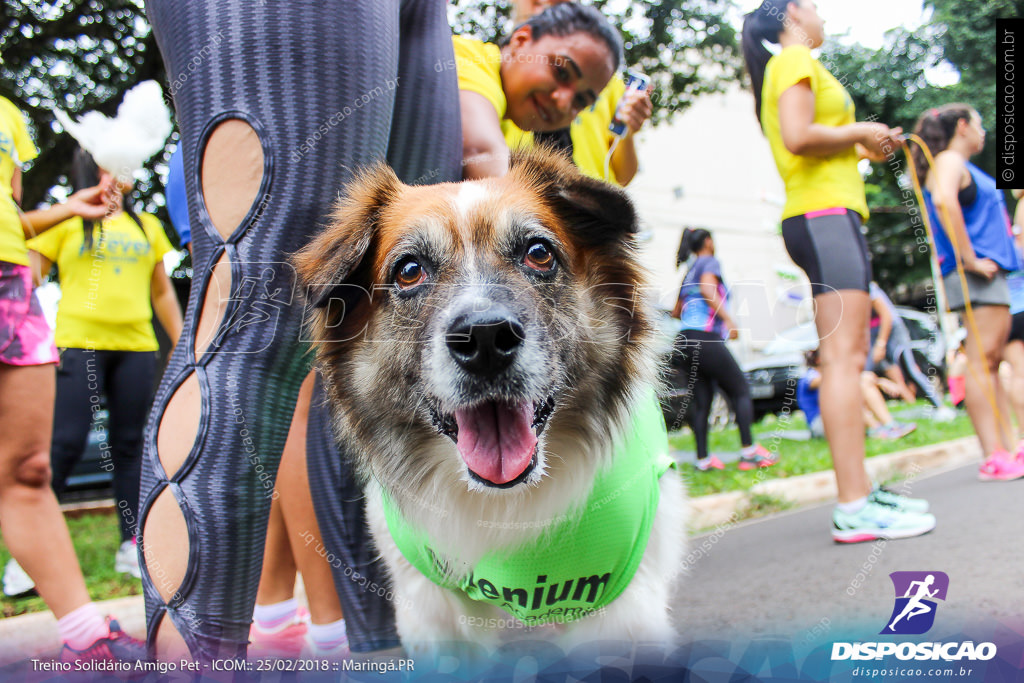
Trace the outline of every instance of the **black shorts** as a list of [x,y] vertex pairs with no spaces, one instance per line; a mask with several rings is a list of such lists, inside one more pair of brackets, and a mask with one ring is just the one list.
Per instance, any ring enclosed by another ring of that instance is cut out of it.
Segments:
[[1008,341],[1019,341],[1024,342],[1024,312],[1019,312],[1012,315],[1011,328]]
[[861,216],[850,208],[811,213],[788,218],[782,221],[782,234],[787,251],[794,262],[804,270],[811,284],[813,297],[832,291],[847,290],[868,291],[872,275],[866,240],[861,230]]

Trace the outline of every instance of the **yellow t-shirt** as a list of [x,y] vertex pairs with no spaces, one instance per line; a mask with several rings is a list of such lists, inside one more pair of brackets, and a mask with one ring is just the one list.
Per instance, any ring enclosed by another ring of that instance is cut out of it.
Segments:
[[778,99],[784,91],[807,78],[815,98],[814,123],[831,126],[847,125],[856,122],[853,101],[841,83],[813,57],[805,45],[788,46],[770,59],[767,65],[762,90],[761,122],[786,190],[786,202],[783,212],[783,219],[827,208],[842,207],[858,211],[866,221],[868,213],[863,180],[857,167],[858,156],[853,147],[845,151],[825,157],[794,155],[787,150],[782,140],[778,111]]
[[572,123],[570,130],[573,146],[573,159],[582,172],[589,176],[618,184],[616,176],[609,162],[607,179],[604,174],[606,158],[615,136],[609,129],[619,102],[625,91],[625,81],[616,74],[600,94],[594,105],[583,110]]
[[57,347],[128,351],[152,351],[158,348],[152,325],[151,282],[155,266],[172,248],[158,219],[150,214],[139,214],[146,236],[131,217],[123,213],[102,222],[102,238],[99,224],[93,226],[93,251],[84,251],[83,219],[75,218],[63,222],[27,242],[29,247],[58,265],[62,296],[58,309],[55,340]]
[[[453,42],[459,89],[478,93],[486,98],[494,107],[498,115],[505,140],[510,149],[529,147],[533,145],[533,133],[522,130],[506,117],[507,102],[502,86],[500,70],[501,64],[500,48],[496,45],[460,36],[453,36]],[[621,78],[613,77],[593,106],[582,111],[571,124],[570,133],[573,143],[573,159],[582,172],[595,178],[604,179],[605,158],[614,136],[608,128],[613,118],[618,102],[625,90],[625,84]],[[610,182],[617,182],[613,171],[609,168]]]
[[0,96],[0,260],[21,265],[29,265],[23,229],[17,208],[13,198],[12,181],[16,168],[36,157],[38,152],[31,140],[23,114],[10,100]]

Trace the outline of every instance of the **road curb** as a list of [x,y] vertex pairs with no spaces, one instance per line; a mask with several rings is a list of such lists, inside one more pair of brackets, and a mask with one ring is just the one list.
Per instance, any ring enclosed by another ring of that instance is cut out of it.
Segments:
[[[697,531],[735,522],[746,517],[754,496],[765,495],[793,505],[806,505],[835,499],[837,494],[833,470],[828,470],[799,476],[767,480],[757,484],[744,493],[735,491],[698,497],[690,499],[690,527]],[[882,482],[894,476],[902,476],[912,488],[912,480],[927,472],[944,469],[980,460],[980,447],[975,435],[868,458],[865,465],[873,480]]]

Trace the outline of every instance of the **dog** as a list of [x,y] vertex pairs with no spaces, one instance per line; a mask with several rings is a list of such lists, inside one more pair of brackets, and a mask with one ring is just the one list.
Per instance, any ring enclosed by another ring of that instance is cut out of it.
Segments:
[[542,150],[514,153],[506,177],[429,186],[406,186],[383,163],[361,174],[349,186],[325,229],[292,259],[307,301],[307,337],[315,341],[318,361],[341,440],[352,447],[358,470],[366,479],[367,515],[375,542],[392,577],[399,635],[409,653],[436,652],[440,644],[459,641],[495,645],[511,637],[556,637],[566,645],[607,638],[668,643],[675,637],[669,611],[672,577],[678,575],[685,539],[685,501],[681,479],[668,465],[664,425],[654,392],[659,373],[653,319],[645,299],[646,276],[636,254],[637,213],[619,188],[584,176],[565,157]]

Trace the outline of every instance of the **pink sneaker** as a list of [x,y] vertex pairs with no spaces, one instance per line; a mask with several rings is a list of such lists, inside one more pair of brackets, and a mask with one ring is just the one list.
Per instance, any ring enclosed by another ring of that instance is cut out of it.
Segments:
[[1019,456],[1012,456],[1004,450],[998,450],[985,460],[979,468],[979,479],[983,481],[1006,481],[1018,479],[1024,477],[1024,465]]
[[309,614],[305,608],[300,607],[292,620],[272,630],[263,630],[253,623],[250,632],[250,645],[248,649],[249,658],[254,659],[265,658],[288,659],[295,659],[299,658],[306,643],[306,637],[308,628]]
[[774,465],[777,461],[777,457],[761,445],[757,444],[752,455],[748,456],[741,456],[738,465],[738,469],[746,471],[758,468],[766,468]]
[[703,460],[698,459],[695,464],[696,468],[701,471],[707,471],[711,469],[725,470],[725,465],[715,456],[713,455]]

